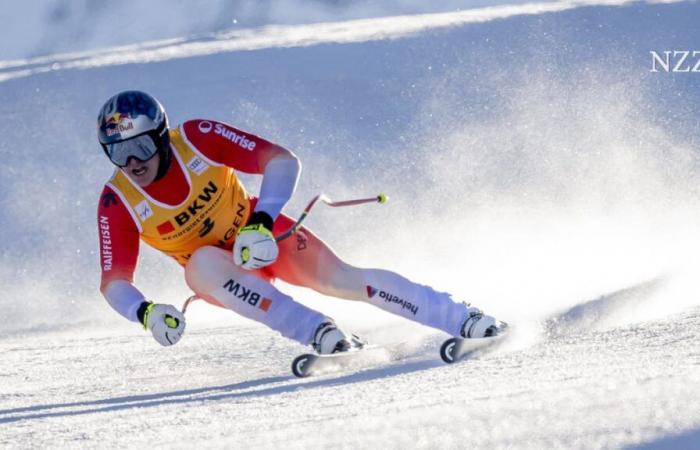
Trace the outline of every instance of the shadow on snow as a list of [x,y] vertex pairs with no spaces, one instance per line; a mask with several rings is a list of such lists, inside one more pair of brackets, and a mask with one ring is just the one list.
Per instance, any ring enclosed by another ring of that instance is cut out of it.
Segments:
[[207,387],[152,394],[119,397],[80,402],[48,404],[0,410],[0,424],[58,417],[65,417],[122,410],[201,402],[234,400],[255,397],[262,397],[287,393],[299,390],[351,384],[375,380],[399,374],[431,369],[443,365],[439,360],[423,360],[385,367],[381,367],[319,379],[300,380],[291,376],[276,376],[227,385]]

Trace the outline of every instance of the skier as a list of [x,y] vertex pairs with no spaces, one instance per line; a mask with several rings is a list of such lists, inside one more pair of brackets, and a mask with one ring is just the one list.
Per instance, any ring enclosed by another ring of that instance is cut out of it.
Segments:
[[[172,305],[148,301],[132,282],[139,251],[139,239],[173,258],[183,267],[186,283],[202,299],[257,321],[304,345],[311,345],[320,355],[339,352],[363,345],[361,341],[338,327],[331,318],[299,303],[272,285],[275,278],[331,296],[367,302],[384,310],[456,336],[469,338],[490,336],[498,331],[496,319],[467,304],[453,301],[450,296],[386,270],[356,268],[339,259],[328,246],[304,226],[291,238],[276,243],[274,237],[290,228],[295,221],[280,212],[295,190],[300,171],[299,159],[289,150],[224,123],[213,120],[188,120],[176,128],[170,128],[165,110],[157,100],[142,91],[124,91],[110,98],[101,109],[98,119],[98,141],[116,169],[102,191],[98,211],[101,263],[101,292],[112,307],[125,318],[142,324],[160,344],[167,346],[178,343],[185,329],[185,316]],[[263,175],[259,197],[250,197],[233,170]]]

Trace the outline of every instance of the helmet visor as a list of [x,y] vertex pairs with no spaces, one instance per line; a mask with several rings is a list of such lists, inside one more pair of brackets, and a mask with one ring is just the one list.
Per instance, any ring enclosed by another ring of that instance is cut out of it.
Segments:
[[125,167],[128,163],[129,157],[134,157],[142,161],[148,160],[156,154],[158,147],[150,135],[146,134],[142,134],[133,138],[126,140],[104,145],[107,155],[114,164],[120,167]]

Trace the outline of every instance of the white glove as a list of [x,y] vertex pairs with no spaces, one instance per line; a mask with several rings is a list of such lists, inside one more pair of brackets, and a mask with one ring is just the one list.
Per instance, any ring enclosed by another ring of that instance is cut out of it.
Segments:
[[143,318],[144,327],[152,332],[153,336],[157,342],[164,346],[168,346],[176,344],[181,338],[184,332],[186,324],[184,315],[172,305],[150,303],[146,309]]
[[249,270],[258,269],[272,264],[278,258],[279,250],[276,241],[271,231],[261,224],[254,224],[241,228],[235,241],[233,248],[233,256],[235,264]]

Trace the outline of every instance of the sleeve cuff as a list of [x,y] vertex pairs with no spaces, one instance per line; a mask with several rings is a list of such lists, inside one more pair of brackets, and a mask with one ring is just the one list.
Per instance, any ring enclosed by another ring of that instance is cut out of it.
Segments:
[[265,211],[259,210],[261,211],[254,211],[251,215],[246,225],[253,225],[262,224],[266,228],[272,232],[274,222],[273,218]]

